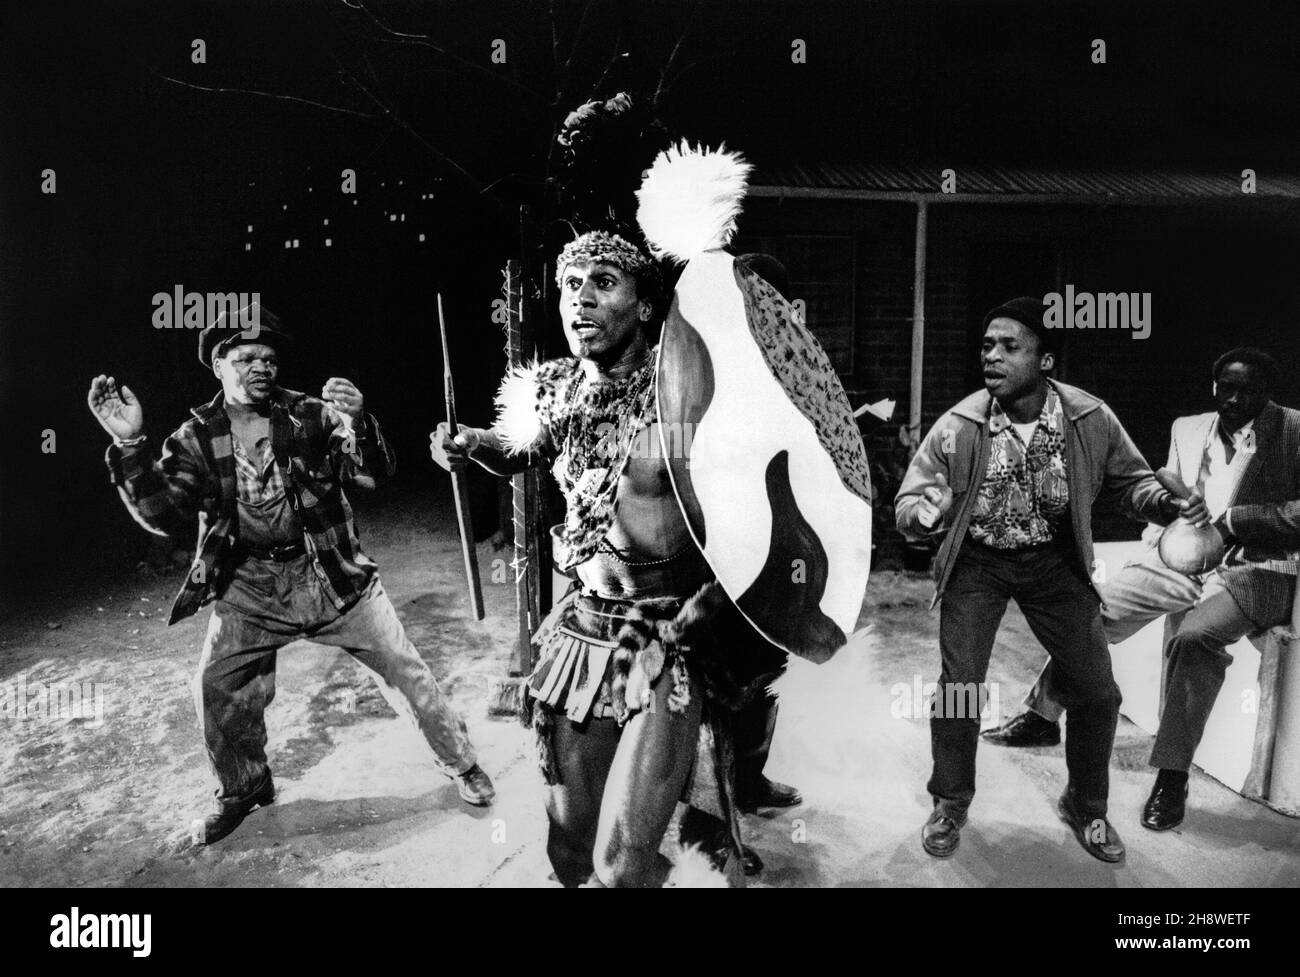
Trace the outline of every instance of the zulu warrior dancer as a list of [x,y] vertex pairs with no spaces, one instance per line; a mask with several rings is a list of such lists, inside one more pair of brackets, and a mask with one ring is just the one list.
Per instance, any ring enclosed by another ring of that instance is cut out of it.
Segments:
[[507,379],[498,398],[500,413],[493,430],[438,428],[430,438],[435,461],[452,470],[471,458],[492,472],[509,475],[539,462],[549,463],[567,503],[566,522],[553,530],[557,565],[579,581],[533,638],[542,655],[525,692],[540,744],[550,822],[548,854],[563,885],[654,886],[668,881],[671,866],[659,848],[679,798],[729,828],[728,877],[739,883],[740,844],[732,785],[730,712],[743,703],[749,687],[782,667],[786,651],[823,662],[843,646],[860,613],[870,550],[870,487],[865,452],[842,388],[820,345],[792,318],[790,306],[770,284],[725,252],[744,196],[748,166],[736,155],[680,147],[656,157],[638,195],[640,227],[661,254],[686,263],[664,323],[661,346],[652,351],[645,330],[655,319],[660,290],[658,270],[643,251],[618,234],[590,231],[566,246],[556,262],[561,317],[573,357],[551,361]]
[[[645,335],[657,312],[663,290],[657,267],[638,247],[619,235],[594,230],[567,245],[556,262],[561,317],[572,355],[507,378],[498,397],[499,421],[490,431],[462,426],[454,439],[444,423],[431,435],[432,457],[447,470],[460,470],[469,458],[496,474],[509,475],[541,462],[550,466],[567,503],[566,522],[552,530],[558,565],[580,584],[557,606],[534,638],[542,656],[527,689],[548,785],[548,855],[563,885],[659,886],[671,868],[659,846],[694,769],[704,704],[701,673],[708,617],[726,603],[684,521],[660,455],[655,420],[655,355]],[[634,652],[637,639],[660,633],[666,623],[683,633]],[[632,633],[620,647],[619,635],[626,626]]]
[[207,845],[231,834],[253,808],[273,802],[275,792],[265,752],[267,736],[263,713],[274,697],[276,651],[297,638],[343,648],[369,669],[391,707],[414,721],[444,771],[457,778],[460,796],[471,805],[489,804],[494,788],[477,763],[463,721],[445,700],[432,673],[408,638],[378,577],[376,565],[361,551],[344,485],[368,488],[394,472],[395,460],[359,390],[347,379],[330,378],[318,398],[278,386],[279,360],[290,340],[273,314],[255,304],[238,312],[247,329],[218,322],[201,333],[199,359],[222,382],[222,390],[163,442],[160,455],[146,441],[141,403],[129,388],[102,374],[91,381],[89,408],[114,441],[106,456],[112,479],[132,515],[153,533],[186,533],[197,516],[199,535],[195,562],[173,605],[169,625],[215,601],[193,689],[209,757],[219,783],[216,812],[191,826],[194,842]]

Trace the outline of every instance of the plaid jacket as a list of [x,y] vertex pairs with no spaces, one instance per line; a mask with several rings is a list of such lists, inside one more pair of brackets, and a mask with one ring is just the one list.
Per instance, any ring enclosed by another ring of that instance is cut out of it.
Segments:
[[[183,536],[198,519],[198,543],[194,561],[173,605],[168,624],[184,619],[223,594],[234,570],[233,549],[238,532],[237,479],[230,422],[223,408],[224,394],[220,393],[208,404],[192,409],[193,416],[168,437],[156,457],[147,442],[137,446],[110,445],[106,458],[111,478],[129,511],[145,528],[160,535]],[[288,476],[287,494],[304,528],[304,541],[314,570],[335,606],[344,610],[364,591],[377,567],[361,550],[343,482],[368,490],[395,471],[395,458],[371,414],[358,421],[351,439],[338,413],[319,399],[281,388],[273,399],[270,423],[272,448],[277,463]]]

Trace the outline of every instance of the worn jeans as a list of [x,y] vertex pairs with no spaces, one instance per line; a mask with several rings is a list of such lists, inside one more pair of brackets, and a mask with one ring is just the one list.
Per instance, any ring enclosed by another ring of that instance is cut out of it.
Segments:
[[[1217,573],[1209,574],[1204,583],[1165,567],[1153,546],[1140,558],[1126,564],[1117,576],[1100,587],[1106,604],[1103,619],[1108,640],[1118,644],[1156,618],[1168,614],[1173,635],[1164,650],[1165,658],[1160,722],[1150,760],[1152,767],[1188,771],[1233,657],[1225,649],[1244,636],[1260,630],[1258,625],[1247,617],[1221,583]],[[1024,702],[1031,710],[1055,722],[1063,711],[1050,660]]]
[[242,808],[267,780],[265,709],[274,698],[276,654],[281,647],[299,638],[344,649],[368,669],[391,708],[414,723],[431,748],[440,767],[449,774],[463,773],[476,763],[464,721],[447,703],[432,672],[409,640],[376,574],[360,599],[343,613],[335,608],[317,580],[307,555],[283,562],[248,558],[238,567],[225,594],[214,605],[194,686],[195,701],[210,761],[219,783],[218,806],[228,809]]
[[930,726],[934,767],[927,787],[937,804],[955,817],[963,814],[975,795],[976,754],[980,724],[978,709],[939,708],[958,699],[950,690],[983,689],[995,636],[1009,600],[1014,597],[1036,638],[1052,655],[1058,688],[1069,709],[1065,751],[1071,791],[1078,811],[1090,819],[1106,816],[1109,760],[1117,724],[1120,694],[1114,680],[1097,598],[1076,558],[1063,545],[1025,551],[1000,551],[968,540],[964,542],[940,605],[940,638],[942,669]]

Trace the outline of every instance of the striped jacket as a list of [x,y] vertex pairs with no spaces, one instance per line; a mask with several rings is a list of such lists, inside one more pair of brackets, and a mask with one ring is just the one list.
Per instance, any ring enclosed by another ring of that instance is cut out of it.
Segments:
[[[1296,580],[1295,570],[1280,569],[1293,564],[1300,553],[1300,412],[1269,402],[1253,423],[1253,448],[1243,450],[1249,459],[1228,503],[1231,537],[1220,572],[1221,582],[1247,616],[1262,630],[1290,620]],[[1170,447],[1166,467],[1178,474],[1187,486],[1197,486],[1207,438],[1217,415],[1216,411],[1175,418],[1171,430]],[[1143,534],[1145,544],[1156,548],[1163,528],[1152,523]]]
[[[238,532],[237,481],[230,421],[224,409],[224,393],[219,393],[210,403],[191,410],[193,416],[168,437],[157,457],[147,442],[136,446],[110,445],[106,458],[111,478],[129,511],[145,528],[160,535],[183,536],[198,520],[198,543],[194,561],[172,607],[169,624],[182,620],[223,594],[235,568],[233,553]],[[341,610],[351,605],[366,588],[377,567],[361,550],[350,505],[342,488],[345,482],[366,490],[395,472],[395,459],[372,414],[358,421],[350,438],[337,411],[322,401],[299,392],[279,388],[272,402],[270,424],[272,448],[277,463],[287,476],[287,496],[303,527],[305,544],[315,572],[335,606]]]
[[1254,421],[1255,450],[1229,503],[1228,520],[1236,549],[1229,551],[1229,561],[1244,560],[1246,565],[1227,566],[1221,572],[1222,583],[1248,617],[1262,629],[1290,621],[1296,585],[1296,576],[1249,564],[1291,560],[1300,549],[1300,411],[1269,402]]

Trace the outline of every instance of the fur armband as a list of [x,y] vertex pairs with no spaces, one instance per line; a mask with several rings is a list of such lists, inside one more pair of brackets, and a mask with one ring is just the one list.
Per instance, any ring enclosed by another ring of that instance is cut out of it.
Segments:
[[538,376],[541,365],[535,362],[528,366],[514,367],[503,379],[495,399],[497,412],[493,428],[510,454],[522,454],[538,446],[544,437],[544,430],[538,412]]
[[516,455],[539,449],[548,441],[552,411],[562,387],[572,380],[577,366],[577,360],[561,359],[512,368],[504,378],[494,401],[497,412],[493,429],[508,453]]

